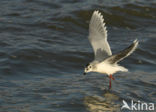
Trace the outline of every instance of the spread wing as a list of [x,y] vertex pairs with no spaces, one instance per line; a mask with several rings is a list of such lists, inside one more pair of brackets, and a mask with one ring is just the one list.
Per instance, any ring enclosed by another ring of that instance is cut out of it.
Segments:
[[94,11],[94,12],[91,19],[89,26],[89,37],[88,37],[91,44],[93,48],[94,52],[95,60],[100,61],[102,61],[107,58],[107,57],[112,55],[112,53],[109,45],[107,41],[107,32],[104,21],[103,17],[100,12],[96,11]]
[[113,64],[117,63],[125,58],[134,52],[135,48],[136,49],[138,45],[138,40],[135,40],[131,45],[122,51],[107,58],[105,61],[107,61],[112,64]]

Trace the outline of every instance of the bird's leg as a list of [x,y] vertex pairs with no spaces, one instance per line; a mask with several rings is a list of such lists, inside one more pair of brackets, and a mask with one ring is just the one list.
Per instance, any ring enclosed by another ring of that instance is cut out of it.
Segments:
[[109,84],[109,89],[111,89],[111,79],[110,77]]
[[110,76],[110,77],[113,81],[115,78],[111,75]]
[[111,74],[109,77],[109,89],[111,89]]
[[111,89],[111,79],[114,80],[114,76],[113,78],[112,75],[109,75],[109,89]]

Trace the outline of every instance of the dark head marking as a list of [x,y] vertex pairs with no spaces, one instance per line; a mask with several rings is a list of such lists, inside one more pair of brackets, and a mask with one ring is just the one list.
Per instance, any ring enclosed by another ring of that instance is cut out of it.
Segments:
[[86,67],[90,66],[89,65],[89,64],[90,63],[86,64]]

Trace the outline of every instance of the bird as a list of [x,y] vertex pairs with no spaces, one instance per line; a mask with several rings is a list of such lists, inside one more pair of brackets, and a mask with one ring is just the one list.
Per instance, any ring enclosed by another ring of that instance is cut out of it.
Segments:
[[85,75],[90,72],[95,72],[108,75],[109,79],[109,89],[111,89],[111,80],[114,80],[113,74],[114,74],[117,72],[128,72],[128,69],[118,64],[118,62],[119,62],[134,52],[138,45],[139,42],[136,38],[133,42],[133,43],[126,48],[119,52],[113,55],[111,49],[107,40],[107,31],[103,17],[101,13],[97,10],[93,12],[89,25],[89,34],[88,38],[90,42],[94,52],[94,60],[87,64],[84,69],[84,75]]

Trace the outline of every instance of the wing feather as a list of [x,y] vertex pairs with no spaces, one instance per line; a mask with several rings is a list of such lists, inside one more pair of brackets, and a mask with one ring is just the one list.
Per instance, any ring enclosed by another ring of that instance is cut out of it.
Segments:
[[94,52],[95,60],[102,61],[109,56],[113,55],[112,54],[110,47],[107,41],[107,32],[103,17],[100,12],[96,11],[94,11],[94,12],[91,19],[89,26],[89,37],[88,37],[91,44],[93,48]]
[[106,61],[112,64],[116,63],[122,60],[134,52],[135,48],[136,49],[138,45],[138,40],[135,40],[131,45],[122,51],[118,53],[111,56],[104,61]]

